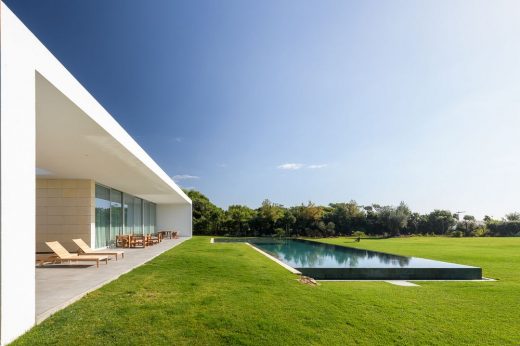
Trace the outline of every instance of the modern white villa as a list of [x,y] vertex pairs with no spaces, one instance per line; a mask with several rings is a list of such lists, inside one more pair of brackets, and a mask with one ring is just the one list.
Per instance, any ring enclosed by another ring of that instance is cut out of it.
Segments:
[[117,234],[152,233],[164,229],[179,231],[181,236],[190,237],[192,233],[191,201],[173,181],[44,46],[9,9],[5,4],[1,3],[1,148],[0,271],[1,288],[0,342],[5,345],[35,325],[35,253],[49,251],[44,242],[57,240],[71,251],[75,250],[71,239],[82,238],[93,248],[112,246]]

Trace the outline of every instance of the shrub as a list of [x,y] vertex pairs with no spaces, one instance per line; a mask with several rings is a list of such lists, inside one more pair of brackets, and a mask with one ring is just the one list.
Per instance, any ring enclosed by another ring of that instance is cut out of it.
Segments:
[[284,237],[286,232],[285,231],[283,228],[277,228],[276,227],[275,232],[276,237],[280,238]]
[[352,233],[352,236],[355,237],[366,237],[366,234],[364,232],[360,231],[356,231]]
[[487,225],[491,236],[513,236],[520,233],[520,221],[494,221],[496,222],[491,222]]
[[476,228],[471,234],[472,236],[477,237],[483,237],[487,236],[489,232],[487,228],[485,227],[478,227],[480,228]]

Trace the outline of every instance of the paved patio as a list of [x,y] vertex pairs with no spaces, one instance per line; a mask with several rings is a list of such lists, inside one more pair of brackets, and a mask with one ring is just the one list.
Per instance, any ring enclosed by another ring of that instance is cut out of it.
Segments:
[[49,265],[42,267],[36,267],[36,322],[39,323],[57,311],[67,306],[76,301],[88,293],[96,289],[128,272],[134,268],[147,262],[157,256],[190,238],[181,238],[179,239],[167,239],[156,245],[144,248],[118,249],[116,250],[124,250],[126,256],[121,260],[111,259],[108,264],[101,263],[98,269],[95,264]]

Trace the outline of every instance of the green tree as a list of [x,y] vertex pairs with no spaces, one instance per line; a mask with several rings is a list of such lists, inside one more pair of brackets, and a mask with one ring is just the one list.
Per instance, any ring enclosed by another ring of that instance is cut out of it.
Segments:
[[329,222],[326,224],[325,231],[325,236],[329,237],[331,236],[335,236],[336,234],[335,228],[335,224],[333,222]]
[[463,230],[465,236],[470,236],[472,233],[477,227],[478,226],[475,217],[471,215],[465,215],[462,221],[458,223],[458,229],[462,229],[462,232]]
[[513,213],[506,214],[505,218],[507,222],[508,221],[520,221],[520,213],[516,212],[511,212]]
[[281,219],[284,214],[284,210],[283,206],[271,202],[271,201],[267,199],[262,202],[261,207],[257,209],[257,216],[258,220],[257,223],[261,228],[261,234],[273,234],[277,221]]
[[426,223],[426,216],[419,214],[421,213],[413,212],[415,213],[411,213],[409,219],[408,217],[407,229],[410,234],[418,234],[423,233],[425,227],[424,226]]
[[299,218],[300,218],[299,222],[302,227],[302,234],[309,236],[322,236],[326,227],[322,220],[324,213],[324,208],[313,203],[310,200],[307,205],[302,205],[300,211]]
[[313,209],[315,207],[310,201],[308,205],[301,204],[301,205],[291,207],[289,210],[295,218],[293,233],[293,235],[299,236],[302,235],[309,236],[311,232],[310,230],[313,226],[311,225],[316,221],[314,215],[317,210],[311,211],[308,210],[309,206]]
[[389,206],[379,207],[378,217],[381,222],[390,233],[392,236],[396,236],[400,235],[400,231],[406,227],[408,219],[411,214],[410,210],[407,205],[402,201],[399,206],[395,207]]
[[334,203],[328,204],[331,210],[327,215],[327,220],[334,223],[335,227],[337,233],[345,235],[350,235],[356,227],[360,227],[364,224],[365,220],[365,213],[362,207],[359,206],[354,200],[347,203]]
[[445,235],[453,226],[457,225],[452,213],[448,210],[435,210],[429,214],[427,220],[429,229],[432,233]]
[[184,191],[192,201],[193,229],[193,234],[206,235],[215,235],[219,234],[222,218],[223,220],[223,211],[212,203],[209,200],[206,196],[199,192],[194,190]]
[[284,209],[282,219],[281,217],[280,221],[282,225],[285,230],[285,236],[287,236],[291,234],[292,227],[295,223],[296,222],[296,218],[292,213],[290,209]]
[[255,216],[256,212],[248,207],[240,205],[231,205],[226,212],[226,217],[228,229],[230,232],[236,236],[248,236],[250,229],[250,224]]

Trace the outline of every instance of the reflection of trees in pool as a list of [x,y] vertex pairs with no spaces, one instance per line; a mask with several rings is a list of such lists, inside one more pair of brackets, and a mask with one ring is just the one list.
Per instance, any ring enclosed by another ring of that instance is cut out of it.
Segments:
[[377,252],[362,250],[358,250],[365,252],[368,259],[374,258],[378,258],[379,261],[386,264],[397,265],[401,267],[407,266],[410,262],[410,258],[408,257],[400,256],[389,254]]
[[389,265],[389,264],[402,267],[408,265],[410,258],[399,256],[351,248],[347,248],[324,244],[311,244],[306,242],[289,240],[285,241],[275,242],[268,244],[262,244],[260,247],[266,246],[267,250],[276,254],[283,260],[295,263],[297,267],[311,267],[322,266],[323,264],[332,260],[344,267],[357,267],[360,260],[365,260],[376,259],[380,262]]

